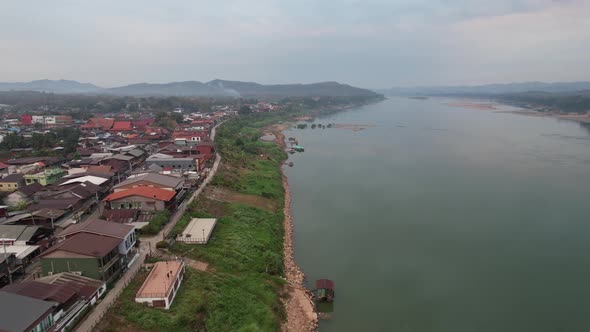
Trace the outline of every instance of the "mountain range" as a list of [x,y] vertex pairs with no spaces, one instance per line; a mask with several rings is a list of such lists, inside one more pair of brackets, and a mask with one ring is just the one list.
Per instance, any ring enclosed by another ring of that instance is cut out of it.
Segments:
[[553,83],[539,82],[528,82],[500,84],[492,84],[472,86],[438,86],[416,87],[395,87],[390,89],[374,90],[385,95],[399,95],[403,96],[414,95],[429,95],[433,96],[438,95],[490,95],[509,94],[535,92],[560,93],[567,93],[590,90],[590,82],[584,81],[579,82],[557,82]]
[[250,82],[230,81],[217,79],[206,83],[195,81],[176,82],[160,84],[141,83],[112,88],[104,88],[88,83],[82,83],[70,80],[39,80],[28,82],[0,83],[0,91],[33,91],[60,94],[101,94],[123,96],[180,96],[245,97],[306,97],[319,96],[342,97],[373,97],[378,95],[373,91],[334,82],[326,82],[307,84],[266,85]]

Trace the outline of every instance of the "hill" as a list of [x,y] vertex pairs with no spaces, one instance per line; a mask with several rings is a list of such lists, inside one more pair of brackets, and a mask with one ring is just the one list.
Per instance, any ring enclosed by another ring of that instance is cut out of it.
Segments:
[[521,83],[493,84],[470,86],[441,86],[419,87],[396,87],[378,91],[387,95],[400,95],[404,96],[411,95],[480,95],[487,94],[491,95],[504,94],[512,94],[529,92],[564,93],[569,93],[584,90],[590,90],[590,82],[558,82],[554,83],[538,82],[523,82]]
[[30,91],[54,93],[64,94],[75,93],[99,93],[102,89],[90,83],[82,83],[70,80],[49,80],[45,79],[43,80],[37,80],[29,82],[5,82],[7,83],[0,82],[0,91]]
[[101,88],[92,84],[63,80],[40,80],[23,83],[0,83],[0,91],[31,91],[61,94],[100,94],[122,96],[188,96],[203,97],[207,96],[216,97],[311,97],[317,96],[328,97],[378,97],[376,93],[372,91],[334,82],[328,82],[305,84],[262,85],[258,83],[221,80],[215,80],[205,83],[194,81],[176,82],[160,84],[141,83],[112,88]]

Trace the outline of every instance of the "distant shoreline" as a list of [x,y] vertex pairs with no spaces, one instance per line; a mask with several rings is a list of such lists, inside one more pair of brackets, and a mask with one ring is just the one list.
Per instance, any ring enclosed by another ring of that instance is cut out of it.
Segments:
[[569,114],[550,112],[544,112],[521,108],[517,110],[502,110],[495,106],[502,105],[512,106],[512,105],[489,101],[484,101],[477,99],[472,99],[467,101],[460,101],[445,103],[447,106],[481,110],[493,111],[499,113],[505,113],[523,115],[528,116],[553,118],[563,120],[585,123],[590,123],[590,115],[586,114]]

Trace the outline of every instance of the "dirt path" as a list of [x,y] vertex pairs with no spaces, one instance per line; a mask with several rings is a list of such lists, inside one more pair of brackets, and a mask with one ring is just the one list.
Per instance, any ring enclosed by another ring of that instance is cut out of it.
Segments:
[[317,331],[318,319],[311,293],[304,288],[303,283],[305,277],[304,274],[297,265],[293,258],[293,226],[290,212],[291,198],[287,178],[283,175],[283,185],[285,192],[285,200],[284,213],[285,217],[284,224],[285,235],[284,236],[284,272],[288,282],[284,289],[286,295],[283,299],[283,301],[287,315],[287,320],[281,328],[281,331],[288,332],[298,332]]

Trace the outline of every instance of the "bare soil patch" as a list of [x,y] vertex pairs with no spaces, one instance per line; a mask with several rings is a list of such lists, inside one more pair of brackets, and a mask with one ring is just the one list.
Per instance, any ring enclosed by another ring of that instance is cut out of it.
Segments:
[[209,200],[213,200],[223,202],[244,204],[256,207],[270,211],[276,210],[277,206],[273,200],[255,195],[251,195],[239,193],[220,187],[208,186],[204,193]]

